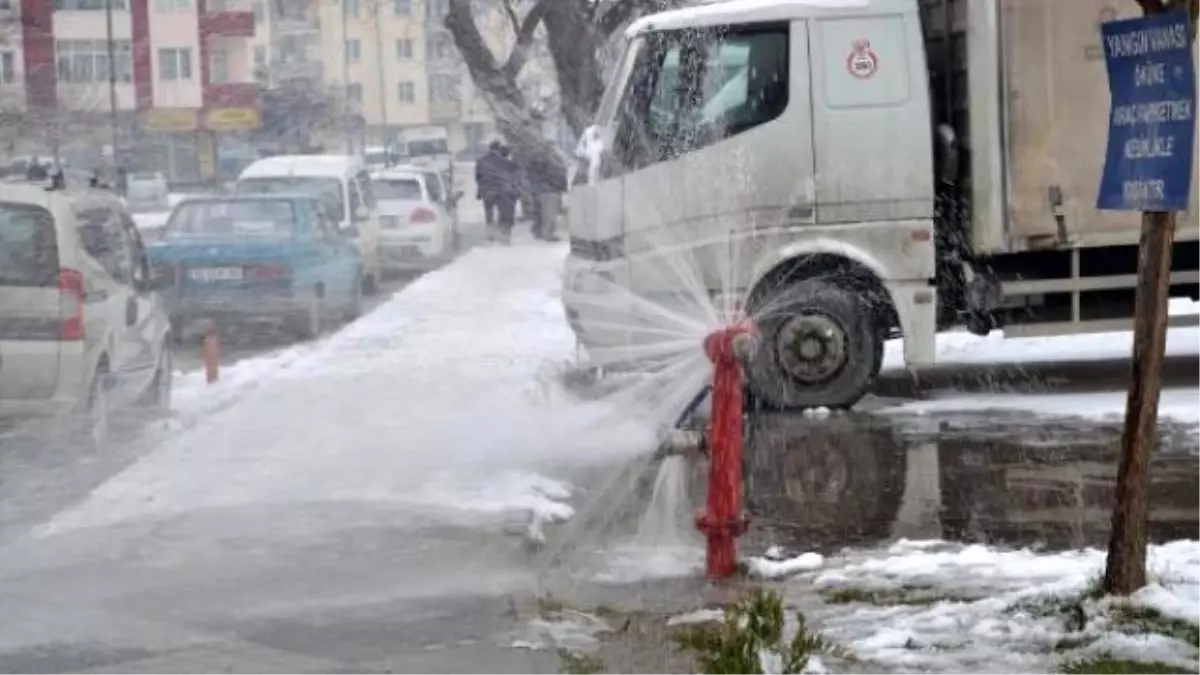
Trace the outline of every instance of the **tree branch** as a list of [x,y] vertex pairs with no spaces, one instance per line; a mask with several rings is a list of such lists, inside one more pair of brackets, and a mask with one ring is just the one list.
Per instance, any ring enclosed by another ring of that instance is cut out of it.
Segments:
[[529,10],[523,21],[519,21],[516,14],[508,0],[504,0],[503,4],[513,25],[516,37],[512,51],[503,67],[505,72],[514,77],[518,74],[523,67],[528,57],[529,49],[550,3],[557,0],[540,0]]
[[608,36],[629,21],[641,15],[667,9],[680,3],[669,0],[616,0],[609,9],[601,14],[595,22],[602,35]]

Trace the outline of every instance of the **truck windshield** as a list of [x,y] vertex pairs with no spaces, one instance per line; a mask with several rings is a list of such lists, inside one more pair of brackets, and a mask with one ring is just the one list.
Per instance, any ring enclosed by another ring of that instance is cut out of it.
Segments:
[[331,214],[337,214],[335,219],[340,220],[348,217],[345,204],[342,182],[338,178],[307,176],[272,176],[247,178],[238,181],[237,190],[238,194],[301,194],[320,198]]
[[185,202],[176,207],[166,226],[164,234],[166,239],[179,238],[241,236],[276,238],[291,238],[295,232],[296,218],[293,202],[275,199],[255,200]]

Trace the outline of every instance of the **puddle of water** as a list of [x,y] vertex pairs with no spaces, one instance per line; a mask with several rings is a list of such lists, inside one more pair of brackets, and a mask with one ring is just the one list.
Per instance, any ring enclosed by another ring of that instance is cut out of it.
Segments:
[[[868,415],[849,415],[820,419],[788,414],[759,414],[752,418],[747,449],[746,496],[754,539],[809,551],[877,542],[893,538],[937,538],[1056,549],[1107,545],[1120,435],[1119,424],[1031,421],[1021,418],[967,417],[905,422]],[[1153,541],[1200,537],[1198,462],[1194,435],[1163,425],[1151,468],[1149,535]]]

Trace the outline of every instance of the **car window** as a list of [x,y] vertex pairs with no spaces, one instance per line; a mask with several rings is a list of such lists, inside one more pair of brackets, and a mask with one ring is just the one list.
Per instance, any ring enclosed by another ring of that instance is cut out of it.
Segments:
[[150,277],[149,266],[144,243],[134,221],[128,213],[122,212],[119,216],[124,234],[130,245],[133,255],[133,262],[134,280],[140,282],[148,281]]
[[0,286],[52,287],[58,283],[58,251],[54,220],[50,212],[40,206],[18,203],[0,202]]
[[92,206],[77,210],[78,228],[83,246],[88,255],[99,262],[109,276],[120,283],[131,283],[134,278],[134,254],[130,240],[125,234],[118,214],[108,206]]
[[338,220],[344,219],[346,211],[346,202],[344,197],[342,181],[336,178],[301,176],[274,176],[248,178],[239,180],[236,189],[239,194],[296,194],[320,197],[331,213],[338,213]]
[[363,203],[360,193],[355,180],[348,183],[349,193],[349,205],[351,217],[354,217]]
[[430,200],[435,202],[439,202],[443,201],[443,197],[440,180],[439,176],[435,173],[427,173],[425,182],[429,192]]
[[244,199],[246,200],[184,202],[178,205],[172,213],[164,229],[164,239],[229,236],[244,237],[289,238],[295,234],[296,215],[291,201],[280,199]]
[[330,219],[327,213],[322,209],[315,208],[315,205],[306,205],[302,207],[304,212],[315,224],[314,235],[317,239],[324,241],[333,241],[339,238],[339,232],[337,223]]
[[373,182],[366,170],[358,172],[356,176],[356,181],[359,187],[363,203],[370,209],[374,209],[376,205],[376,197],[374,190]]
[[420,179],[414,178],[381,178],[374,182],[378,198],[385,200],[424,200]]
[[614,151],[623,166],[635,169],[700,149],[774,120],[788,107],[788,26],[769,24],[736,30],[719,27],[704,30],[666,31],[654,35],[642,52],[620,107]]

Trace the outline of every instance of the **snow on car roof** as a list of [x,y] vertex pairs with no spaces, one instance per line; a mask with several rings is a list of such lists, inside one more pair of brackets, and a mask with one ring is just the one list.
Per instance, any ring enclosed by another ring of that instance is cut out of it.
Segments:
[[748,23],[783,20],[811,15],[822,9],[864,8],[873,4],[893,4],[879,0],[717,0],[645,16],[632,23],[626,31],[626,38],[632,38],[644,32],[733,23]]
[[317,177],[343,177],[362,169],[364,165],[359,158],[345,155],[281,155],[258,160],[246,167],[240,175],[239,179],[287,175]]
[[393,179],[416,180],[423,183],[428,173],[417,168],[390,168],[385,170],[373,171],[370,173],[372,180],[384,180]]

